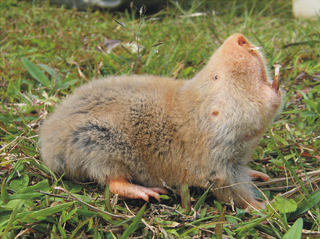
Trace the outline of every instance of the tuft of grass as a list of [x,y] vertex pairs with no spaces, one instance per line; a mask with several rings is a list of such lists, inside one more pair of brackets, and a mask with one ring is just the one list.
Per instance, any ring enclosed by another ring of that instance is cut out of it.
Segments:
[[[314,20],[292,19],[290,0],[268,1],[171,1],[161,10],[151,14],[142,6],[133,7],[122,12],[98,10],[79,11],[51,5],[46,2],[9,0],[0,3],[0,101],[0,174],[1,186],[0,209],[0,238],[30,237],[73,238],[83,237],[106,238],[132,237],[155,238],[190,238],[197,237],[220,238],[284,238],[319,237],[320,168],[320,33],[319,19]],[[282,64],[281,77],[284,102],[278,117],[270,127],[254,153],[251,168],[270,174],[272,180],[268,182],[257,182],[257,194],[268,199],[267,210],[258,212],[236,209],[215,200],[211,194],[196,188],[190,190],[183,184],[183,203],[178,195],[162,196],[161,202],[152,201],[145,205],[141,200],[124,200],[115,196],[111,197],[108,192],[94,184],[86,184],[68,181],[63,178],[58,178],[41,161],[38,142],[38,126],[47,114],[51,113],[57,104],[77,87],[92,79],[108,75],[118,75],[135,73],[142,74],[146,73],[183,78],[190,78],[203,67],[211,55],[230,34],[241,32],[263,49],[271,71],[274,64]],[[100,50],[98,46],[108,47],[106,39],[122,41],[119,45],[110,51]]]

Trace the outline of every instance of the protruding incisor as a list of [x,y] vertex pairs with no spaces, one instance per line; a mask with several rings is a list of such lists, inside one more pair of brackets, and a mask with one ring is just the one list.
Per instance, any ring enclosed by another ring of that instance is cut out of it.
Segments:
[[279,91],[280,83],[280,76],[279,67],[276,67],[275,71],[275,75],[272,83],[272,88],[277,92]]

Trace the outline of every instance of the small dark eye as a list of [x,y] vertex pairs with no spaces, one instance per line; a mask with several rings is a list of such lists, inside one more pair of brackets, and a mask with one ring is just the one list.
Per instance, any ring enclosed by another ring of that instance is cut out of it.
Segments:
[[218,80],[218,75],[215,75],[214,78],[216,80]]

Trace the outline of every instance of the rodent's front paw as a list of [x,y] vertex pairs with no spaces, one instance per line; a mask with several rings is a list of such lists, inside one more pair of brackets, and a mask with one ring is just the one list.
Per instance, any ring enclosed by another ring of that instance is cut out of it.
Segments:
[[260,178],[264,181],[268,181],[270,180],[270,176],[264,173],[254,170],[251,170],[250,168],[249,174],[251,178],[259,179]]

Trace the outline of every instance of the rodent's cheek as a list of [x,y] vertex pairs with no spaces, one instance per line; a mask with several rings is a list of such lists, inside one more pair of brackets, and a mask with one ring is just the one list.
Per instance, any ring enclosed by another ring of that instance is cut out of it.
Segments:
[[262,104],[265,105],[266,109],[270,109],[270,112],[268,113],[275,113],[272,111],[276,111],[279,107],[281,103],[282,99],[280,91],[276,91],[270,87],[266,85],[263,86],[261,94],[263,98],[261,98]]
[[272,87],[272,82],[268,81],[261,81],[263,82],[259,82],[258,85],[260,93],[268,97],[265,98],[271,98],[275,96],[280,92],[278,91],[277,91],[273,88]]
[[263,94],[265,95],[266,99],[269,99],[276,102],[279,101],[279,105],[281,102],[281,95],[280,90],[276,91],[271,87],[268,85],[264,85],[263,90]]
[[280,107],[282,100],[282,96],[279,90],[276,94],[275,92],[275,97],[273,99],[273,107],[277,109]]

